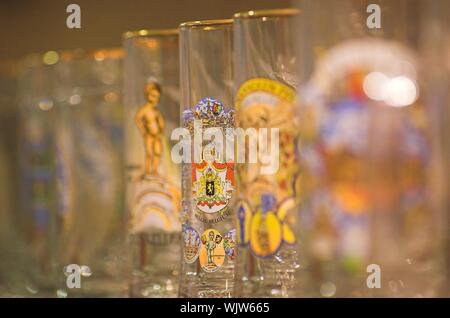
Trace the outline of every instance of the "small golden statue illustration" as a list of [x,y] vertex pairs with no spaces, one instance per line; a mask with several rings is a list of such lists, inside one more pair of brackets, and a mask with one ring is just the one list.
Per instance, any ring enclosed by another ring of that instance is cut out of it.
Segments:
[[216,266],[215,265],[213,258],[214,260],[214,251],[217,245],[215,240],[215,236],[213,231],[210,231],[209,234],[209,238],[205,243],[207,254],[207,259],[208,265]]
[[145,165],[144,176],[158,174],[158,167],[161,159],[162,151],[164,127],[164,120],[160,111],[156,108],[159,103],[161,95],[161,87],[155,82],[149,82],[145,87],[145,94],[148,102],[139,109],[135,117],[135,121],[144,139],[145,151]]

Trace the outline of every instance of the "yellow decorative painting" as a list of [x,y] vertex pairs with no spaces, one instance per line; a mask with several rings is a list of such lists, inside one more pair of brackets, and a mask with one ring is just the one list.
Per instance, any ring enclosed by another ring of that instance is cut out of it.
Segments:
[[208,229],[203,232],[201,238],[201,245],[199,257],[200,265],[203,270],[207,272],[214,272],[218,270],[223,264],[225,260],[224,238],[217,230],[213,229]]

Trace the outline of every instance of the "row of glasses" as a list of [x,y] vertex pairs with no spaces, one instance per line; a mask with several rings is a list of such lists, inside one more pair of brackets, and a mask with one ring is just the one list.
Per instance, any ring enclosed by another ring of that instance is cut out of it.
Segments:
[[[441,87],[426,85],[447,69],[436,67],[425,72],[421,64],[436,65],[436,59],[422,61],[423,54],[438,54],[420,46],[425,29],[433,35],[437,13],[446,11],[435,3],[410,5],[405,1],[381,1],[383,28],[369,28],[366,20],[369,1],[303,1],[299,8],[243,12],[228,20],[195,21],[181,24],[178,30],[143,30],[124,34],[124,50],[53,52],[24,58],[18,82],[21,117],[21,208],[16,223],[27,269],[15,293],[36,296],[124,296],[126,279],[130,297],[238,297],[349,296],[435,296],[445,289],[445,239],[449,215],[445,213],[445,139],[444,106]],[[73,264],[78,265],[83,277],[81,290],[68,288],[67,282]],[[422,17],[415,25],[407,23],[413,15]]]
[[23,246],[17,237],[17,230],[15,221],[18,201],[18,177],[19,169],[17,161],[18,122],[17,97],[17,65],[16,61],[9,60],[0,62],[0,181],[0,255],[0,270],[3,274],[0,275],[0,295],[14,296],[17,292],[17,283],[22,277],[19,268],[23,269],[24,263],[20,257]]

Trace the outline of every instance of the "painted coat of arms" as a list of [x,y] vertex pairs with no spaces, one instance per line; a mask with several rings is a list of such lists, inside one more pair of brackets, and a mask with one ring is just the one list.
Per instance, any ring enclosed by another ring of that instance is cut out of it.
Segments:
[[228,204],[232,197],[234,180],[234,167],[233,163],[220,163],[215,161],[209,161],[203,160],[200,164],[193,163],[192,179],[193,185],[193,192],[195,200],[196,212],[196,216],[202,221],[208,223],[215,223],[221,221],[226,215]]

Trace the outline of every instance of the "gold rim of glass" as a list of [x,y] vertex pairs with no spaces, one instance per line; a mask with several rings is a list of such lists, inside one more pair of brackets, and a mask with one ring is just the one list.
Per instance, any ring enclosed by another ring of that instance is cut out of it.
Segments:
[[164,36],[166,36],[178,35],[178,29],[143,29],[139,30],[133,31],[128,31],[122,34],[124,39],[128,39],[140,37]]
[[255,18],[274,17],[278,17],[291,16],[299,14],[301,10],[294,8],[281,8],[283,9],[278,9],[258,10],[254,10],[236,13],[233,16],[234,19],[242,19]]
[[184,28],[190,28],[203,27],[209,29],[213,29],[215,26],[226,25],[232,24],[233,20],[231,19],[218,19],[214,20],[205,20],[191,21],[182,23],[179,25],[179,29]]

